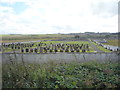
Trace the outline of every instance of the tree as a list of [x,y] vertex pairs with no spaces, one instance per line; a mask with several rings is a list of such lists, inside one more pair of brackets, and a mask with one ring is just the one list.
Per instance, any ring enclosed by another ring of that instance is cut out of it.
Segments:
[[79,35],[75,35],[76,40],[77,38],[81,38],[80,37]]

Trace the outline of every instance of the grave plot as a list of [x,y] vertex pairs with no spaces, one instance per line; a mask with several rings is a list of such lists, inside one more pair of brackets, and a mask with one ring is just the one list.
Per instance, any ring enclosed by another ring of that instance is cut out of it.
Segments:
[[44,41],[44,42],[28,43],[19,43],[5,44],[6,43],[2,44],[3,53],[63,53],[61,52],[72,53],[76,52],[80,53],[79,52],[83,53],[90,52],[94,52],[94,51],[90,45],[87,41],[73,41],[69,42],[57,41]]
[[115,52],[113,50],[109,48],[105,48],[103,44],[95,42],[92,41],[91,44],[92,44],[96,47],[102,52]]
[[[26,44],[21,43],[17,43],[5,44],[6,43],[2,44],[1,48],[3,53],[11,53],[15,52],[20,53],[20,51],[22,52],[26,51],[24,49],[28,48],[32,48],[34,45],[34,43],[24,43]],[[27,50],[27,52],[28,52],[28,51]]]
[[[70,42],[64,41],[42,41],[42,42],[22,43],[18,43],[4,44],[6,43],[2,44],[2,45],[0,49],[3,53],[60,53],[64,52],[69,53],[90,53],[95,52],[95,48],[91,45],[91,43],[93,44],[97,47],[96,48],[102,51],[104,49],[103,47],[96,44],[92,42],[90,43],[89,41],[68,41]],[[106,51],[104,50],[103,52],[110,52],[110,50],[106,50]]]

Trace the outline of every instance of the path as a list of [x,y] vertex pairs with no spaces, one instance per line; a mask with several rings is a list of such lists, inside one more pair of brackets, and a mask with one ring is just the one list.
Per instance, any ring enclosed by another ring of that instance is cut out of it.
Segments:
[[105,52],[103,51],[102,51],[98,48],[96,47],[98,46],[94,45],[91,41],[88,41],[93,49],[95,50],[93,51],[100,52]]

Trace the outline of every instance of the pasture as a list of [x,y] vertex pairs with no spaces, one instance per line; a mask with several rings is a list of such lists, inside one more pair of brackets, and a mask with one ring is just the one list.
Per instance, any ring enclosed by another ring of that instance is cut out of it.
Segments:
[[32,34],[34,35],[30,34],[32,35],[28,35],[14,34],[16,35],[12,34],[14,35],[1,35],[2,37],[2,41],[1,42],[5,43],[18,42],[31,41],[44,40],[51,40],[62,39],[67,38],[74,37],[74,35],[70,35],[60,34],[34,34],[36,35]]
[[118,39],[114,39],[110,40],[107,40],[108,43],[103,43],[106,45],[111,45],[116,46],[120,46],[120,40]]

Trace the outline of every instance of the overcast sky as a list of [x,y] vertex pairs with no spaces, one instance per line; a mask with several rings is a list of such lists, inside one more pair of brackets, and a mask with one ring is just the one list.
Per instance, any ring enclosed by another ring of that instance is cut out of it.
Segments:
[[0,0],[0,34],[42,34],[61,33],[71,33],[90,32],[118,32],[118,1],[120,0]]

